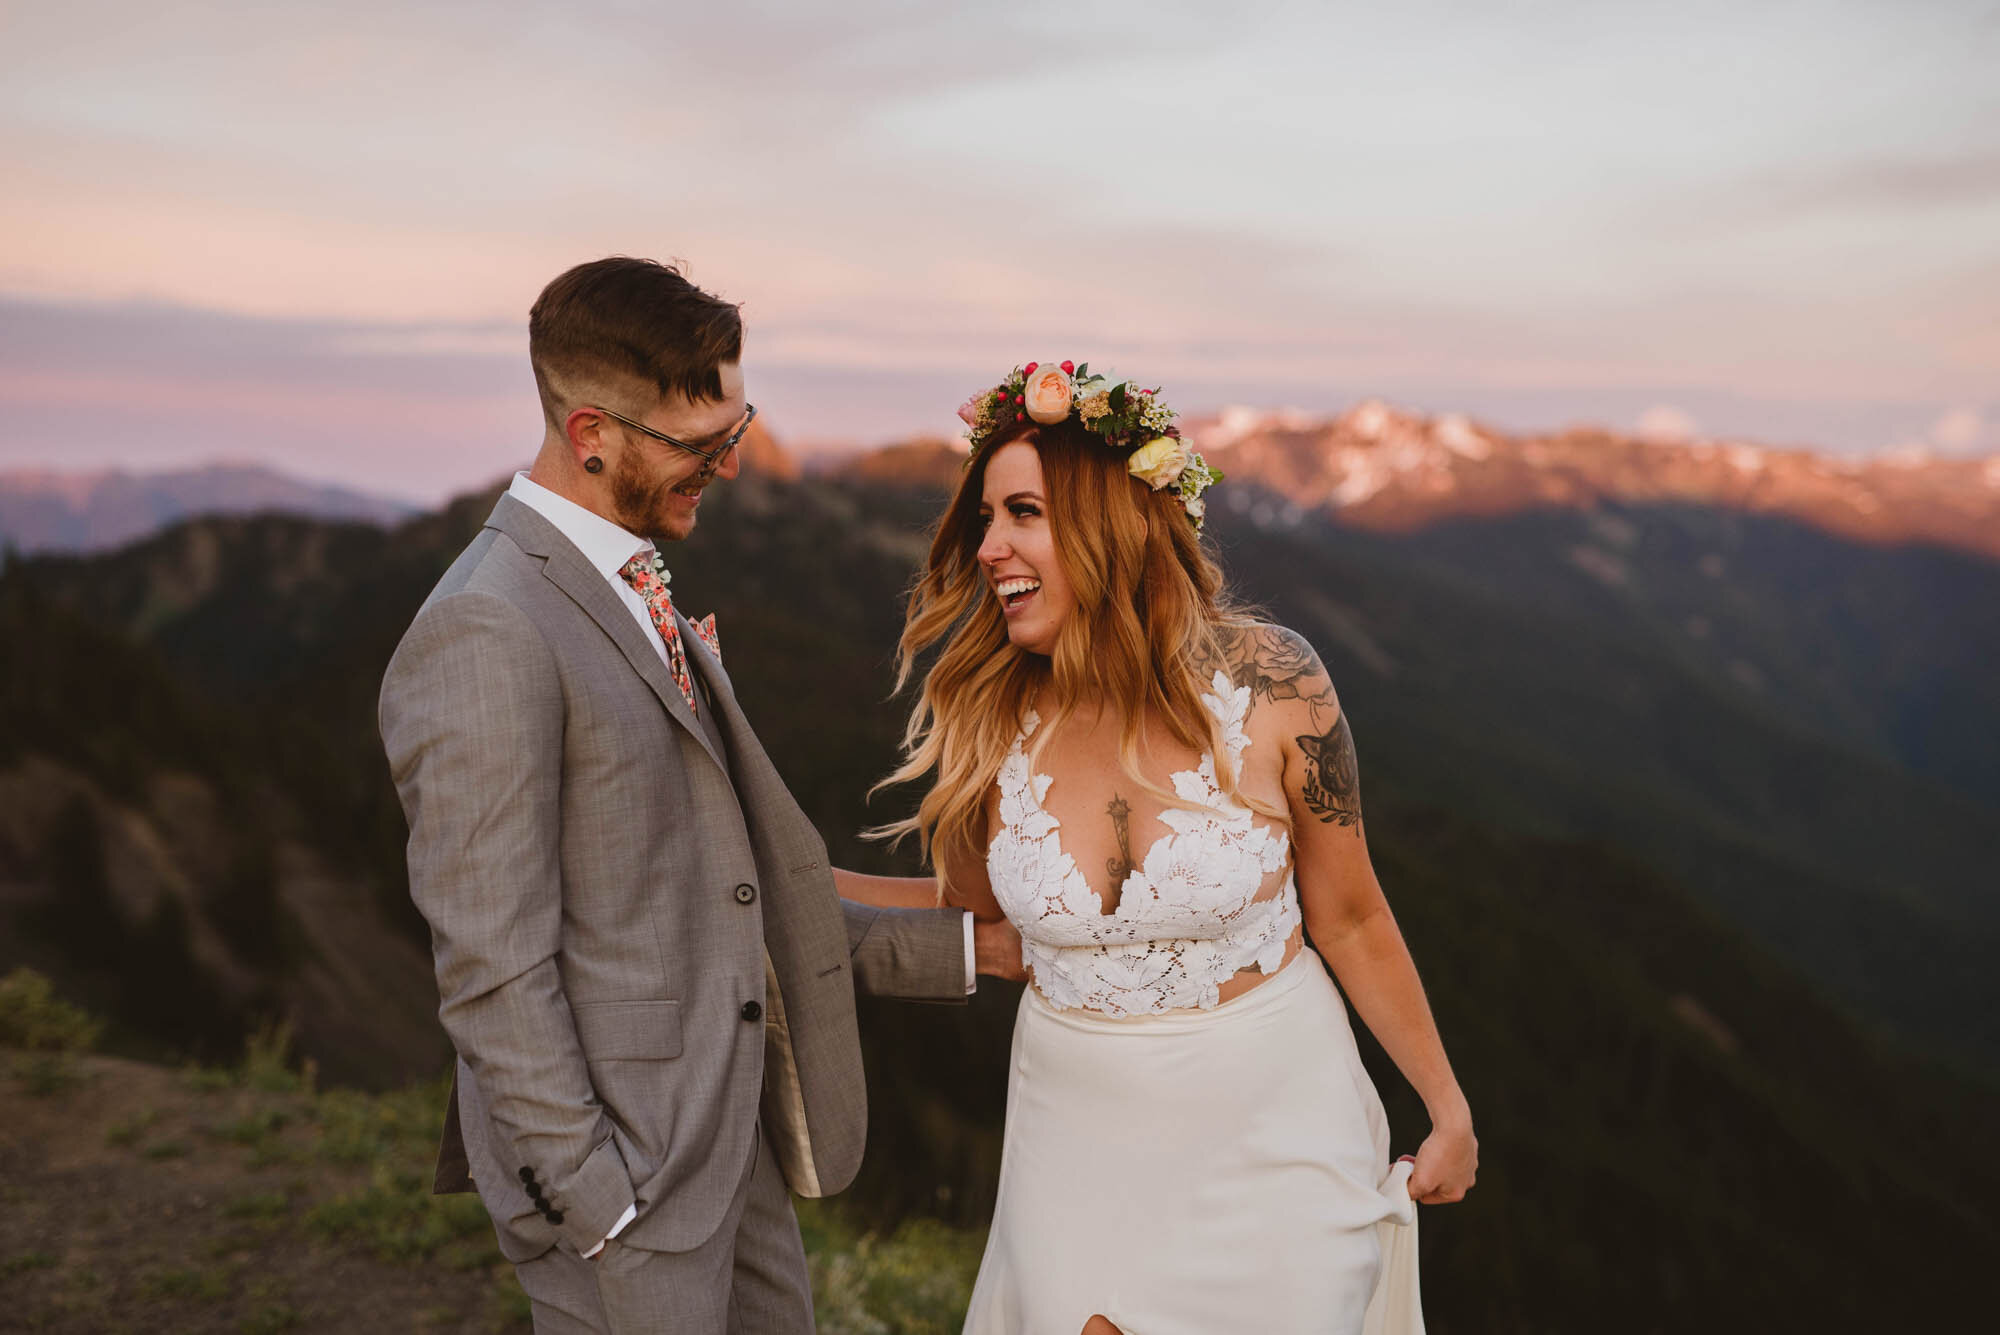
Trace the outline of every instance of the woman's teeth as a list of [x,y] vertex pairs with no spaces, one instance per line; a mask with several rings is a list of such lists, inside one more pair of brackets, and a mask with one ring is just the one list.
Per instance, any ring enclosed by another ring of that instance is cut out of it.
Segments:
[[996,587],[998,594],[1004,603],[1010,605],[1019,602],[1040,588],[1039,580],[1027,578],[1014,578],[1001,581]]

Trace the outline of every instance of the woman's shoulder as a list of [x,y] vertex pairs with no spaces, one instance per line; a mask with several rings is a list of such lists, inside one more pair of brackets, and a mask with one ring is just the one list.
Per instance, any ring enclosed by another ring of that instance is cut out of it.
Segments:
[[1316,652],[1304,636],[1282,624],[1249,618],[1220,622],[1215,628],[1215,642],[1222,661],[1211,666],[1224,672],[1238,689],[1249,689],[1252,705],[1319,698],[1331,693],[1331,682]]

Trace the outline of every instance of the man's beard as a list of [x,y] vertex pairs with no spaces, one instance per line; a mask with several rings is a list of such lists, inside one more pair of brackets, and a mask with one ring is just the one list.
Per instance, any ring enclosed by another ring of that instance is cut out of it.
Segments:
[[616,520],[622,527],[656,544],[681,540],[687,536],[686,532],[672,532],[667,527],[665,497],[673,488],[686,482],[686,477],[666,482],[654,482],[641,471],[632,452],[623,453],[611,477],[612,499]]

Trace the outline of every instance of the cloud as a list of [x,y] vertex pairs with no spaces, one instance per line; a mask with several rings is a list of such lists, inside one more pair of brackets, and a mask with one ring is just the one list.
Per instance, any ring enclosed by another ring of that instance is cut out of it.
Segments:
[[[439,487],[496,450],[520,450],[524,313],[543,282],[575,261],[613,252],[691,259],[694,280],[744,304],[759,402],[780,434],[869,440],[949,422],[949,406],[1011,364],[1060,350],[1163,383],[1175,403],[1292,402],[1323,410],[1377,393],[1518,425],[1633,420],[1666,405],[1715,431],[1861,447],[1900,437],[1946,404],[1983,402],[1999,366],[2000,230],[1979,224],[1995,153],[1961,126],[1991,83],[1959,8],[1925,22],[1835,5],[1809,25],[1755,6],[1693,11],[1654,29],[1614,5],[1491,11],[1452,4],[1357,9],[1019,2],[996,10],[865,0],[834,8],[753,0],[674,18],[627,0],[549,7],[512,0],[185,6],[77,0],[10,15],[0,54],[0,155],[10,206],[0,217],[0,291],[42,300],[0,306],[0,368],[15,402],[55,403],[55,385],[118,405],[78,449],[254,448],[343,468],[388,446],[340,434],[411,423],[410,453],[378,463]],[[1820,202],[1757,227],[1728,212],[1769,189]],[[0,451],[40,450],[24,420],[0,425]],[[1864,202],[1932,200],[1895,222]],[[201,391],[238,414],[201,420]],[[1815,221],[1832,211],[1849,220],[1830,240]]]
[[[166,468],[227,459],[259,461],[295,474],[429,503],[481,484],[528,460],[539,443],[541,423],[526,362],[524,321],[409,325],[239,316],[152,303],[63,304],[0,299],[0,466],[70,469],[110,466]],[[920,309],[904,309],[907,331],[885,340],[857,316],[853,325],[767,329],[753,318],[745,360],[753,400],[782,443],[866,445],[916,434],[951,435],[954,405],[1021,359],[1073,354],[1161,382],[1175,407],[1193,416],[1232,402],[1283,403],[1326,414],[1378,394],[1433,412],[1463,412],[1506,429],[1543,429],[1580,421],[1633,422],[1660,432],[1721,431],[1733,437],[1861,451],[1907,433],[1907,423],[1935,419],[1937,406],[1890,399],[1761,396],[1647,379],[1586,379],[1475,377],[1341,334],[1304,342],[1239,327],[1111,344],[1086,340],[1087,312],[1071,324],[1033,319],[956,331],[933,324]],[[1947,413],[1943,436],[1963,439],[1965,420]],[[926,357],[913,352],[926,336],[941,345]]]
[[1765,206],[1773,212],[1817,212],[1840,209],[1906,209],[1968,207],[2000,203],[2000,143],[1949,153],[1927,153],[1860,159],[1780,180],[1765,191]]

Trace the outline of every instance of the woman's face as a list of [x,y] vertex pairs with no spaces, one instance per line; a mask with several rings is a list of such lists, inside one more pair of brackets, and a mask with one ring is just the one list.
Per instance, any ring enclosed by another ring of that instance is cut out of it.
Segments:
[[1044,655],[1052,654],[1059,632],[1075,608],[1075,596],[1058,561],[1051,529],[1038,451],[1027,441],[1013,441],[999,448],[987,463],[979,512],[984,535],[977,554],[989,588],[1003,608],[1010,642],[1027,651]]

